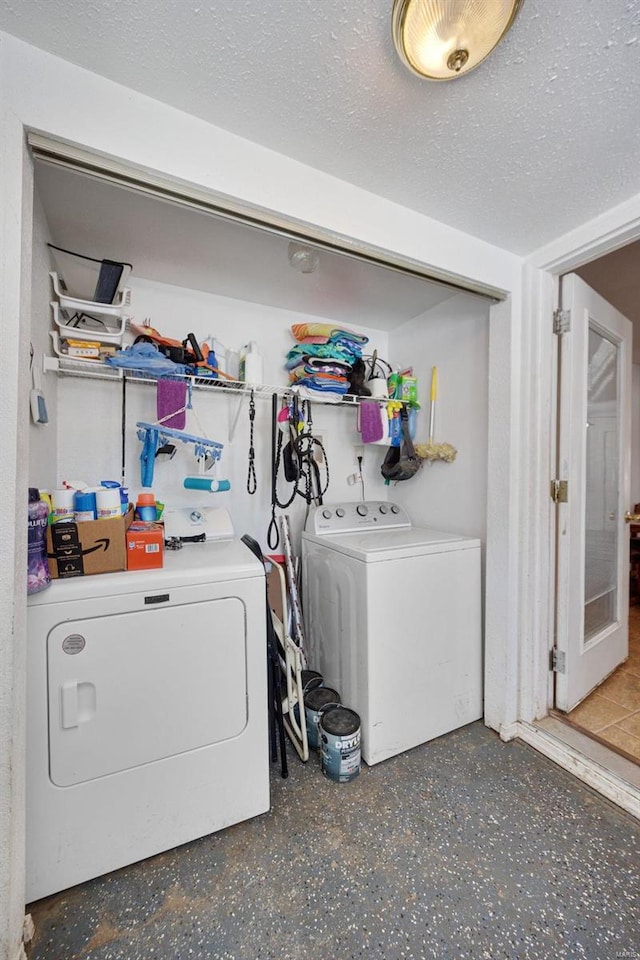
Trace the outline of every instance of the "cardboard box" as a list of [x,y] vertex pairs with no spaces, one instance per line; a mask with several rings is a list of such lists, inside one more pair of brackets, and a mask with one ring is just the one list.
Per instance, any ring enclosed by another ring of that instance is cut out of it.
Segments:
[[126,570],[125,534],[133,519],[133,505],[130,504],[126,516],[83,522],[60,522],[50,525],[47,529],[47,552],[51,578],[65,578]]
[[154,569],[163,567],[164,541],[164,528],[162,524],[135,520],[130,525],[126,533],[126,560],[127,570]]

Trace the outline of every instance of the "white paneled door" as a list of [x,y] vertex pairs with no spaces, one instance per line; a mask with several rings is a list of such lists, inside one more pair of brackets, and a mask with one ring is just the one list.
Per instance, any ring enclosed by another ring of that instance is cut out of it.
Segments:
[[558,446],[558,480],[567,480],[566,501],[557,503],[557,581],[556,642],[557,648],[556,707],[569,712],[628,656],[628,634],[629,539],[624,515],[630,506],[630,427],[632,324],[574,274],[562,277],[562,309],[569,326],[560,335],[559,360],[560,364]]

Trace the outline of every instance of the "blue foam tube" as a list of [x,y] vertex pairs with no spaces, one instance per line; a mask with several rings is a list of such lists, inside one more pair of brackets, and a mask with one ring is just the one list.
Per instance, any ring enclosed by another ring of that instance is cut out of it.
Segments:
[[225,479],[221,480],[212,479],[198,476],[199,477],[186,477],[183,482],[184,488],[189,489],[205,490],[209,492],[220,492],[230,490],[230,481]]

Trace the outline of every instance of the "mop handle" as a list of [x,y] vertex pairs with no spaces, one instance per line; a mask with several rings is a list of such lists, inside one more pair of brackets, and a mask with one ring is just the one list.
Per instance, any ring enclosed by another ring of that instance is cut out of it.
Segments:
[[435,406],[437,398],[437,390],[438,382],[437,367],[433,365],[431,380],[430,403],[429,441],[430,443],[433,442],[435,421]]

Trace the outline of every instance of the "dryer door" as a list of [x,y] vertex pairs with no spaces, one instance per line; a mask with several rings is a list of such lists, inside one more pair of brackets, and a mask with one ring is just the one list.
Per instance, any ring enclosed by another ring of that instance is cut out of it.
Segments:
[[51,781],[62,787],[91,780],[238,736],[247,725],[246,638],[244,605],[238,598],[225,598],[150,610],[63,622],[54,627],[48,637],[49,755]]

